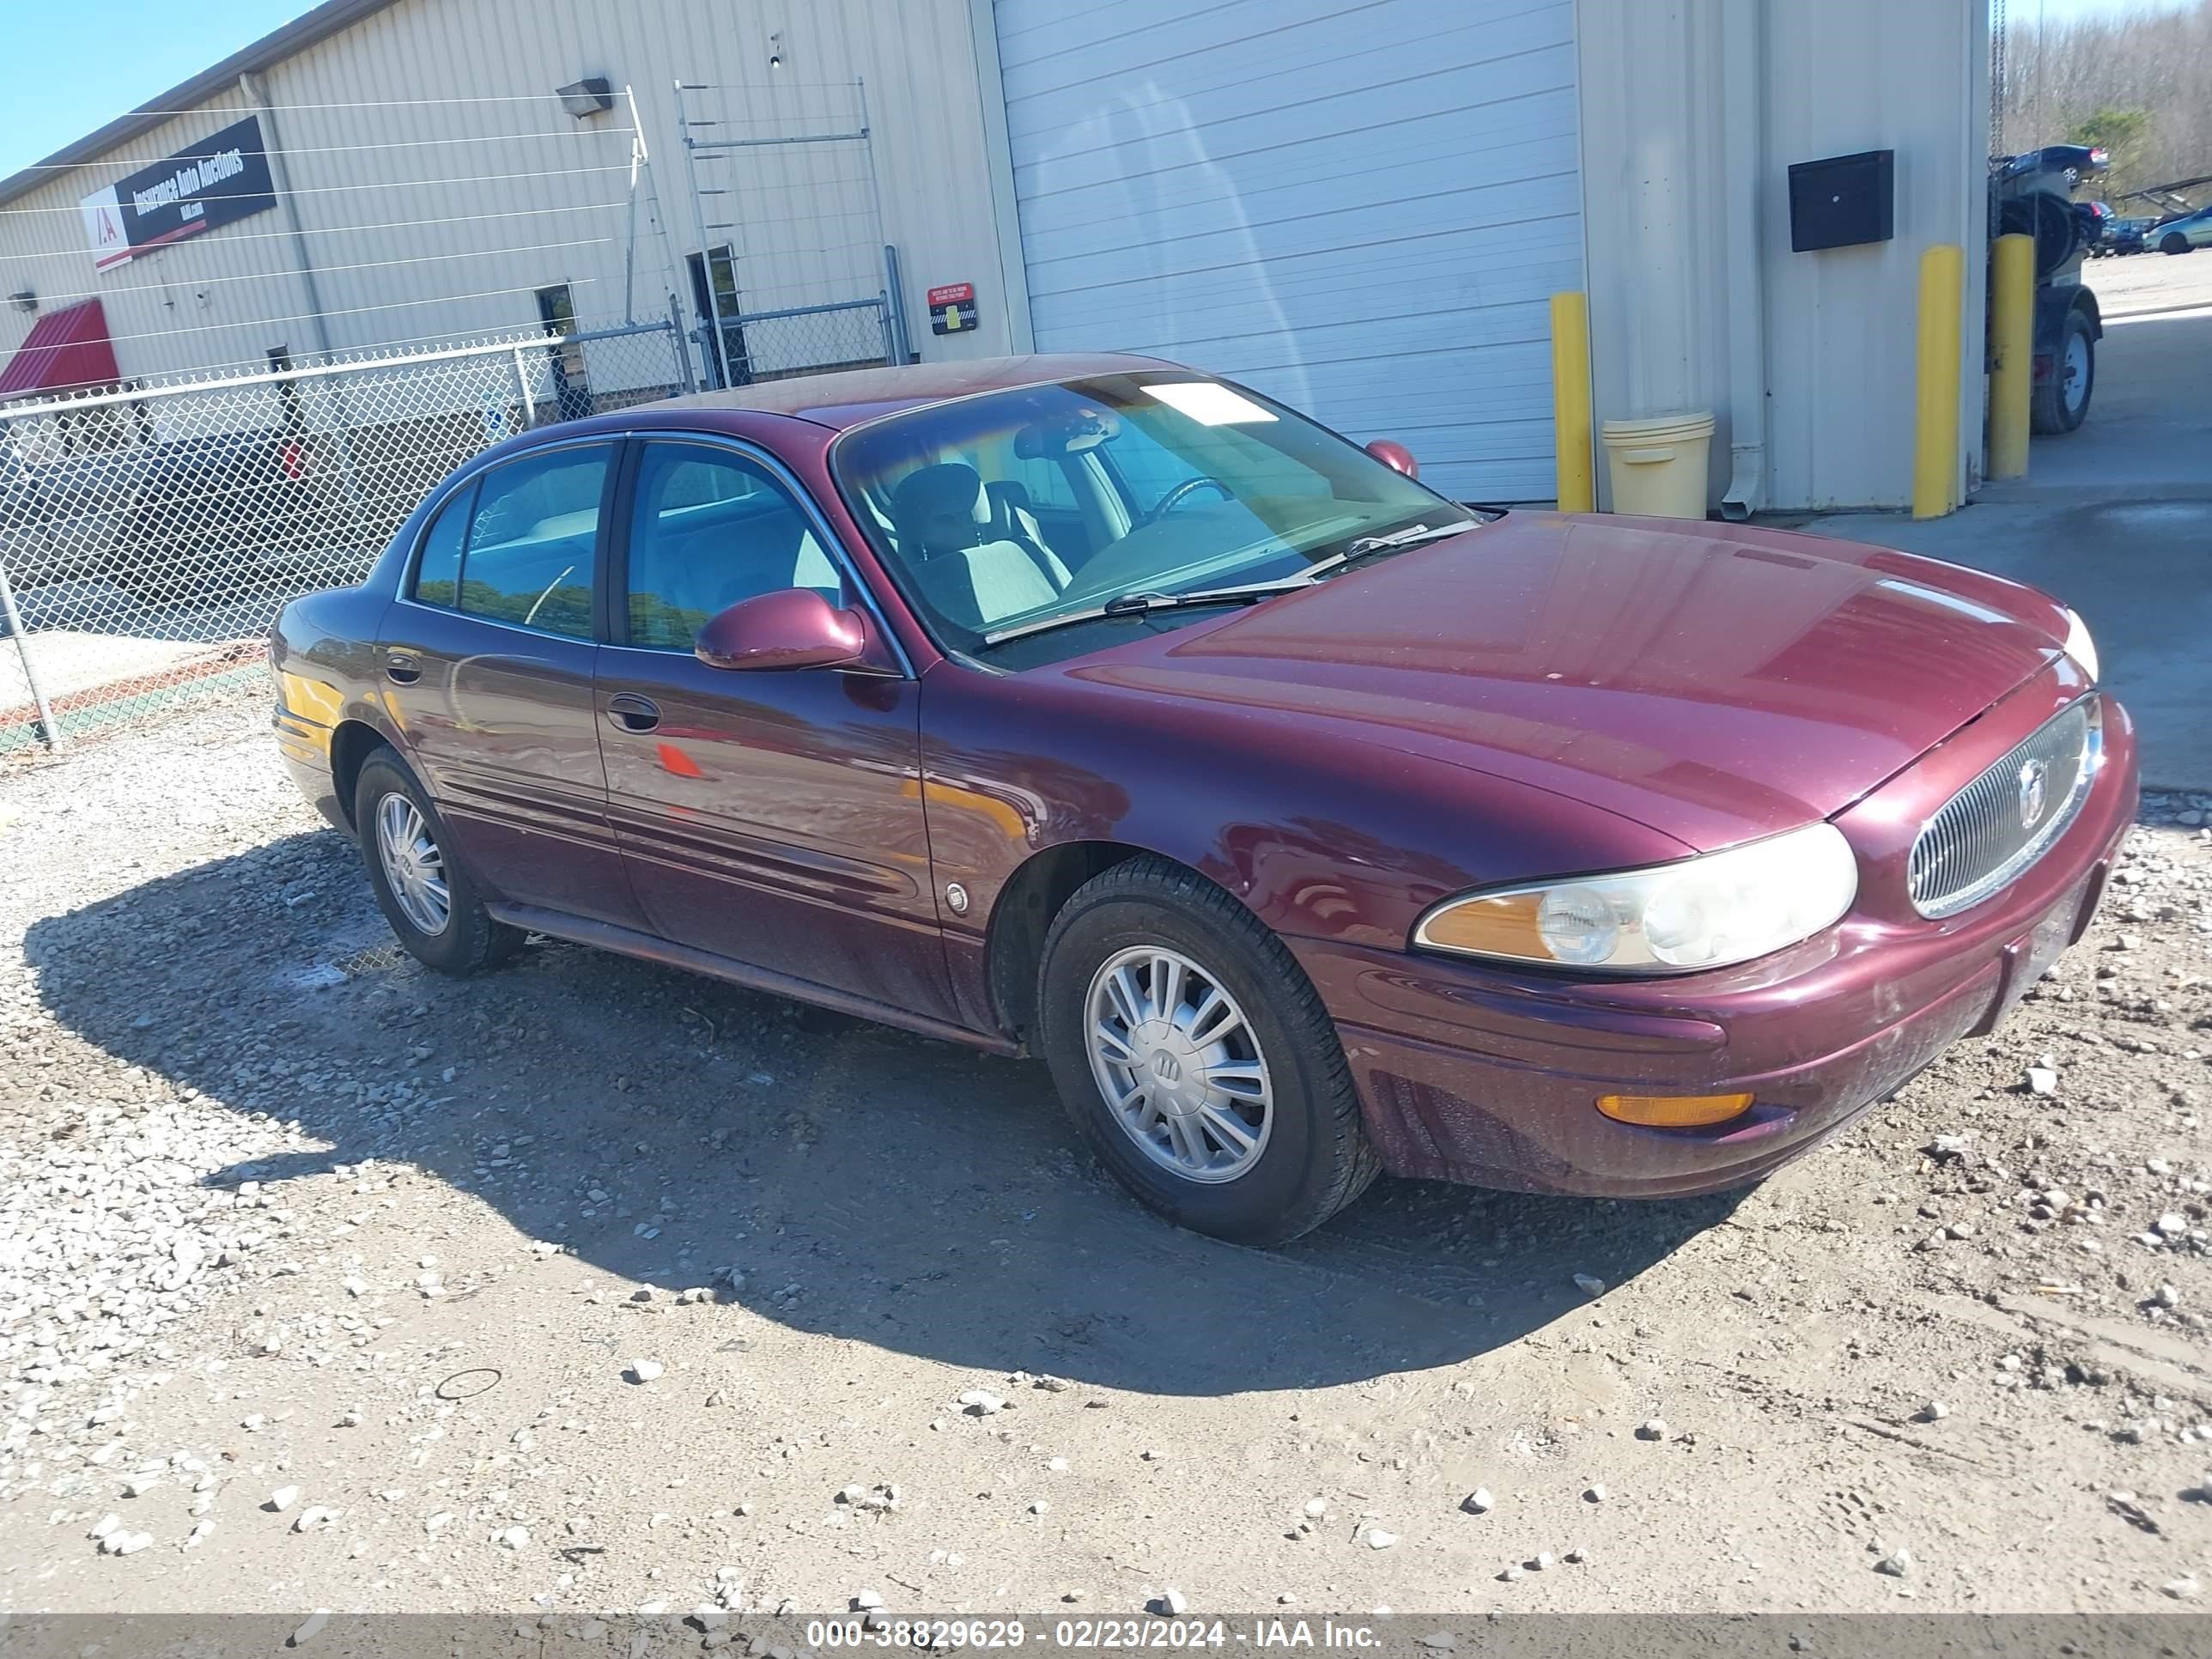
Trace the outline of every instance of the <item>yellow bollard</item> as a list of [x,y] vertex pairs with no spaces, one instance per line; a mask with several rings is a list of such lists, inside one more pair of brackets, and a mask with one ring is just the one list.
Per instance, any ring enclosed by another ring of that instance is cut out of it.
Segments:
[[1992,479],[2016,478],[2028,472],[2033,373],[2033,329],[2035,299],[2034,238],[2017,234],[2001,236],[1996,240],[1992,262],[1991,343],[1993,364],[1990,390],[1989,444],[1985,476]]
[[1917,417],[1911,512],[1916,520],[1943,516],[1958,506],[1954,493],[1959,462],[1960,407],[1960,363],[1965,252],[1959,245],[1942,244],[1926,249],[1920,267],[1917,364]]
[[1556,455],[1556,486],[1559,510],[1566,513],[1595,512],[1592,414],[1586,296],[1577,290],[1553,294],[1550,302]]

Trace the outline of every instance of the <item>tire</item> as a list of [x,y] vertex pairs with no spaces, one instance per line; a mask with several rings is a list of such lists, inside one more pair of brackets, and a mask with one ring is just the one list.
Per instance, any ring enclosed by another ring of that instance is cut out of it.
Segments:
[[[1068,1113],[1100,1158],[1140,1202],[1181,1226],[1236,1243],[1262,1246],[1285,1243],[1316,1228],[1365,1190],[1380,1167],[1361,1130],[1358,1099],[1340,1042],[1319,996],[1280,940],[1225,892],[1180,866],[1147,856],[1114,867],[1079,889],[1054,919],[1045,944],[1039,979],[1040,1046]],[[1102,1024],[1139,1039],[1120,1048],[1134,1063],[1121,1072],[1091,1034]],[[1133,1103],[1141,1095],[1178,1109],[1137,1108],[1125,1121],[1106,1094],[1109,1081]],[[1183,1021],[1127,1018],[1120,1010],[1158,1013],[1155,994]],[[1152,967],[1154,957],[1179,959],[1182,975]],[[1184,1034],[1194,1028],[1208,1043],[1188,1046]],[[1253,1144],[1239,1149],[1224,1120]]]
[[2166,234],[2160,243],[2160,251],[2168,255],[2179,255],[2191,251],[2192,246],[2185,235],[2177,233]]
[[[2077,309],[2069,313],[2063,326],[2050,380],[2034,388],[2031,405],[2031,428],[2035,434],[2049,435],[2064,434],[2076,429],[2086,417],[2094,392],[2095,374],[2095,339],[2087,319]],[[2067,370],[2070,362],[2075,365],[2075,374],[2070,380]]]
[[[354,820],[369,879],[380,906],[399,943],[418,960],[436,971],[458,977],[474,974],[513,955],[525,940],[525,932],[490,917],[473,882],[452,853],[450,833],[416,780],[392,750],[382,747],[363,763],[356,786]],[[420,890],[402,890],[383,856],[382,842],[395,822],[412,822],[430,857],[416,859],[417,868],[433,867],[442,873],[446,902],[443,926],[432,927],[424,917]]]

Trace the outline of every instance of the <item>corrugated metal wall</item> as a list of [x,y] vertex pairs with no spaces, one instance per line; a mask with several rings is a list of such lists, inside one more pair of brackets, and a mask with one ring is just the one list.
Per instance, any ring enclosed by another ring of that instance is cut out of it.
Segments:
[[[1754,0],[1753,18],[1722,0],[1577,0],[1595,413],[1601,421],[1711,408],[1721,422],[1712,450],[1711,501],[1717,503],[1730,478],[1732,351],[1747,351],[1765,397],[1764,507],[1782,510],[1905,506],[1911,495],[1917,262],[1932,243],[1966,246],[1960,480],[1978,471],[1982,444],[1987,19],[1979,0]],[[1789,164],[1881,149],[1895,150],[1895,236],[1887,242],[1801,254],[1790,248]],[[1729,31],[1747,20],[1757,46],[1742,55],[1749,123],[1760,137],[1745,173],[1755,228],[1748,307],[1729,289]],[[1746,339],[1738,318],[1764,316]]]
[[[979,255],[994,245],[967,0],[813,0],[781,9],[659,0],[404,0],[271,68],[263,76],[335,349],[466,336],[537,324],[536,289],[568,282],[585,327],[622,315],[629,223],[627,106],[579,122],[546,94],[592,75],[634,87],[668,234],[664,245],[641,202],[635,228],[635,309],[659,316],[670,286],[690,299],[682,257],[701,246],[683,161],[673,84],[678,77],[729,88],[696,100],[761,134],[850,122],[853,79],[866,80],[884,238],[900,247],[914,343],[932,358],[1006,350],[1004,296],[991,295]],[[303,356],[318,346],[281,208],[94,274],[76,202],[127,168],[90,165],[0,208],[0,290],[35,289],[46,312],[87,294],[103,298],[123,373],[134,377],[231,363],[261,368],[271,346]],[[710,217],[739,217],[740,284],[754,308],[842,298],[864,274],[869,295],[881,283],[834,248],[862,226],[825,222],[824,197],[844,216],[860,197],[857,146],[708,167],[707,183],[751,193],[710,202]],[[117,161],[156,161],[249,111],[252,103],[237,89],[128,143]],[[963,337],[931,337],[922,304],[927,287],[965,279],[979,283],[979,329]],[[0,309],[0,350],[13,350],[35,319]]]

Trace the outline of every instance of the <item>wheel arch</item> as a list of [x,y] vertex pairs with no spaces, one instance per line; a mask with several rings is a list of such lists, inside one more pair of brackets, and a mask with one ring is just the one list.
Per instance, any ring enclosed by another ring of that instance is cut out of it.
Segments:
[[2089,325],[2093,339],[2100,339],[2104,332],[2100,304],[2093,290],[2084,287],[2077,287],[2069,308],[2084,315]]
[[1036,1030],[1038,978],[1045,942],[1055,919],[1078,890],[1108,870],[1143,857],[1170,864],[1249,908],[1246,899],[1186,860],[1132,842],[1094,837],[1056,843],[1035,852],[1012,872],[999,892],[986,927],[986,975],[994,1017],[1006,1035],[1027,1048]]
[[396,756],[399,752],[383,732],[366,720],[349,717],[333,729],[330,742],[330,757],[335,796],[348,828],[358,833],[355,808],[355,795],[361,771],[372,754],[380,749],[392,749]]

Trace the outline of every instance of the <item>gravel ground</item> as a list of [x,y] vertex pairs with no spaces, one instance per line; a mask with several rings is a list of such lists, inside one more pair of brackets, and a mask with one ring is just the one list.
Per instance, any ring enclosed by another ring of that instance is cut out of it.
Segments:
[[2212,1378],[2206,1112],[2212,797],[2154,798],[2099,926],[1992,1040],[1966,1042],[1850,1133],[1748,1194],[1651,1206],[1536,1199],[1386,1181],[1324,1231],[1280,1254],[1248,1253],[1168,1230],[1133,1206],[1077,1149],[1036,1065],[995,1060],[647,966],[544,942],[477,981],[438,981],[391,948],[349,843],[317,824],[279,772],[258,701],[227,703],[0,776],[0,1607],[9,1611],[842,1609],[871,1595],[895,1612],[1529,1610],[2172,1610],[2212,1577]]

